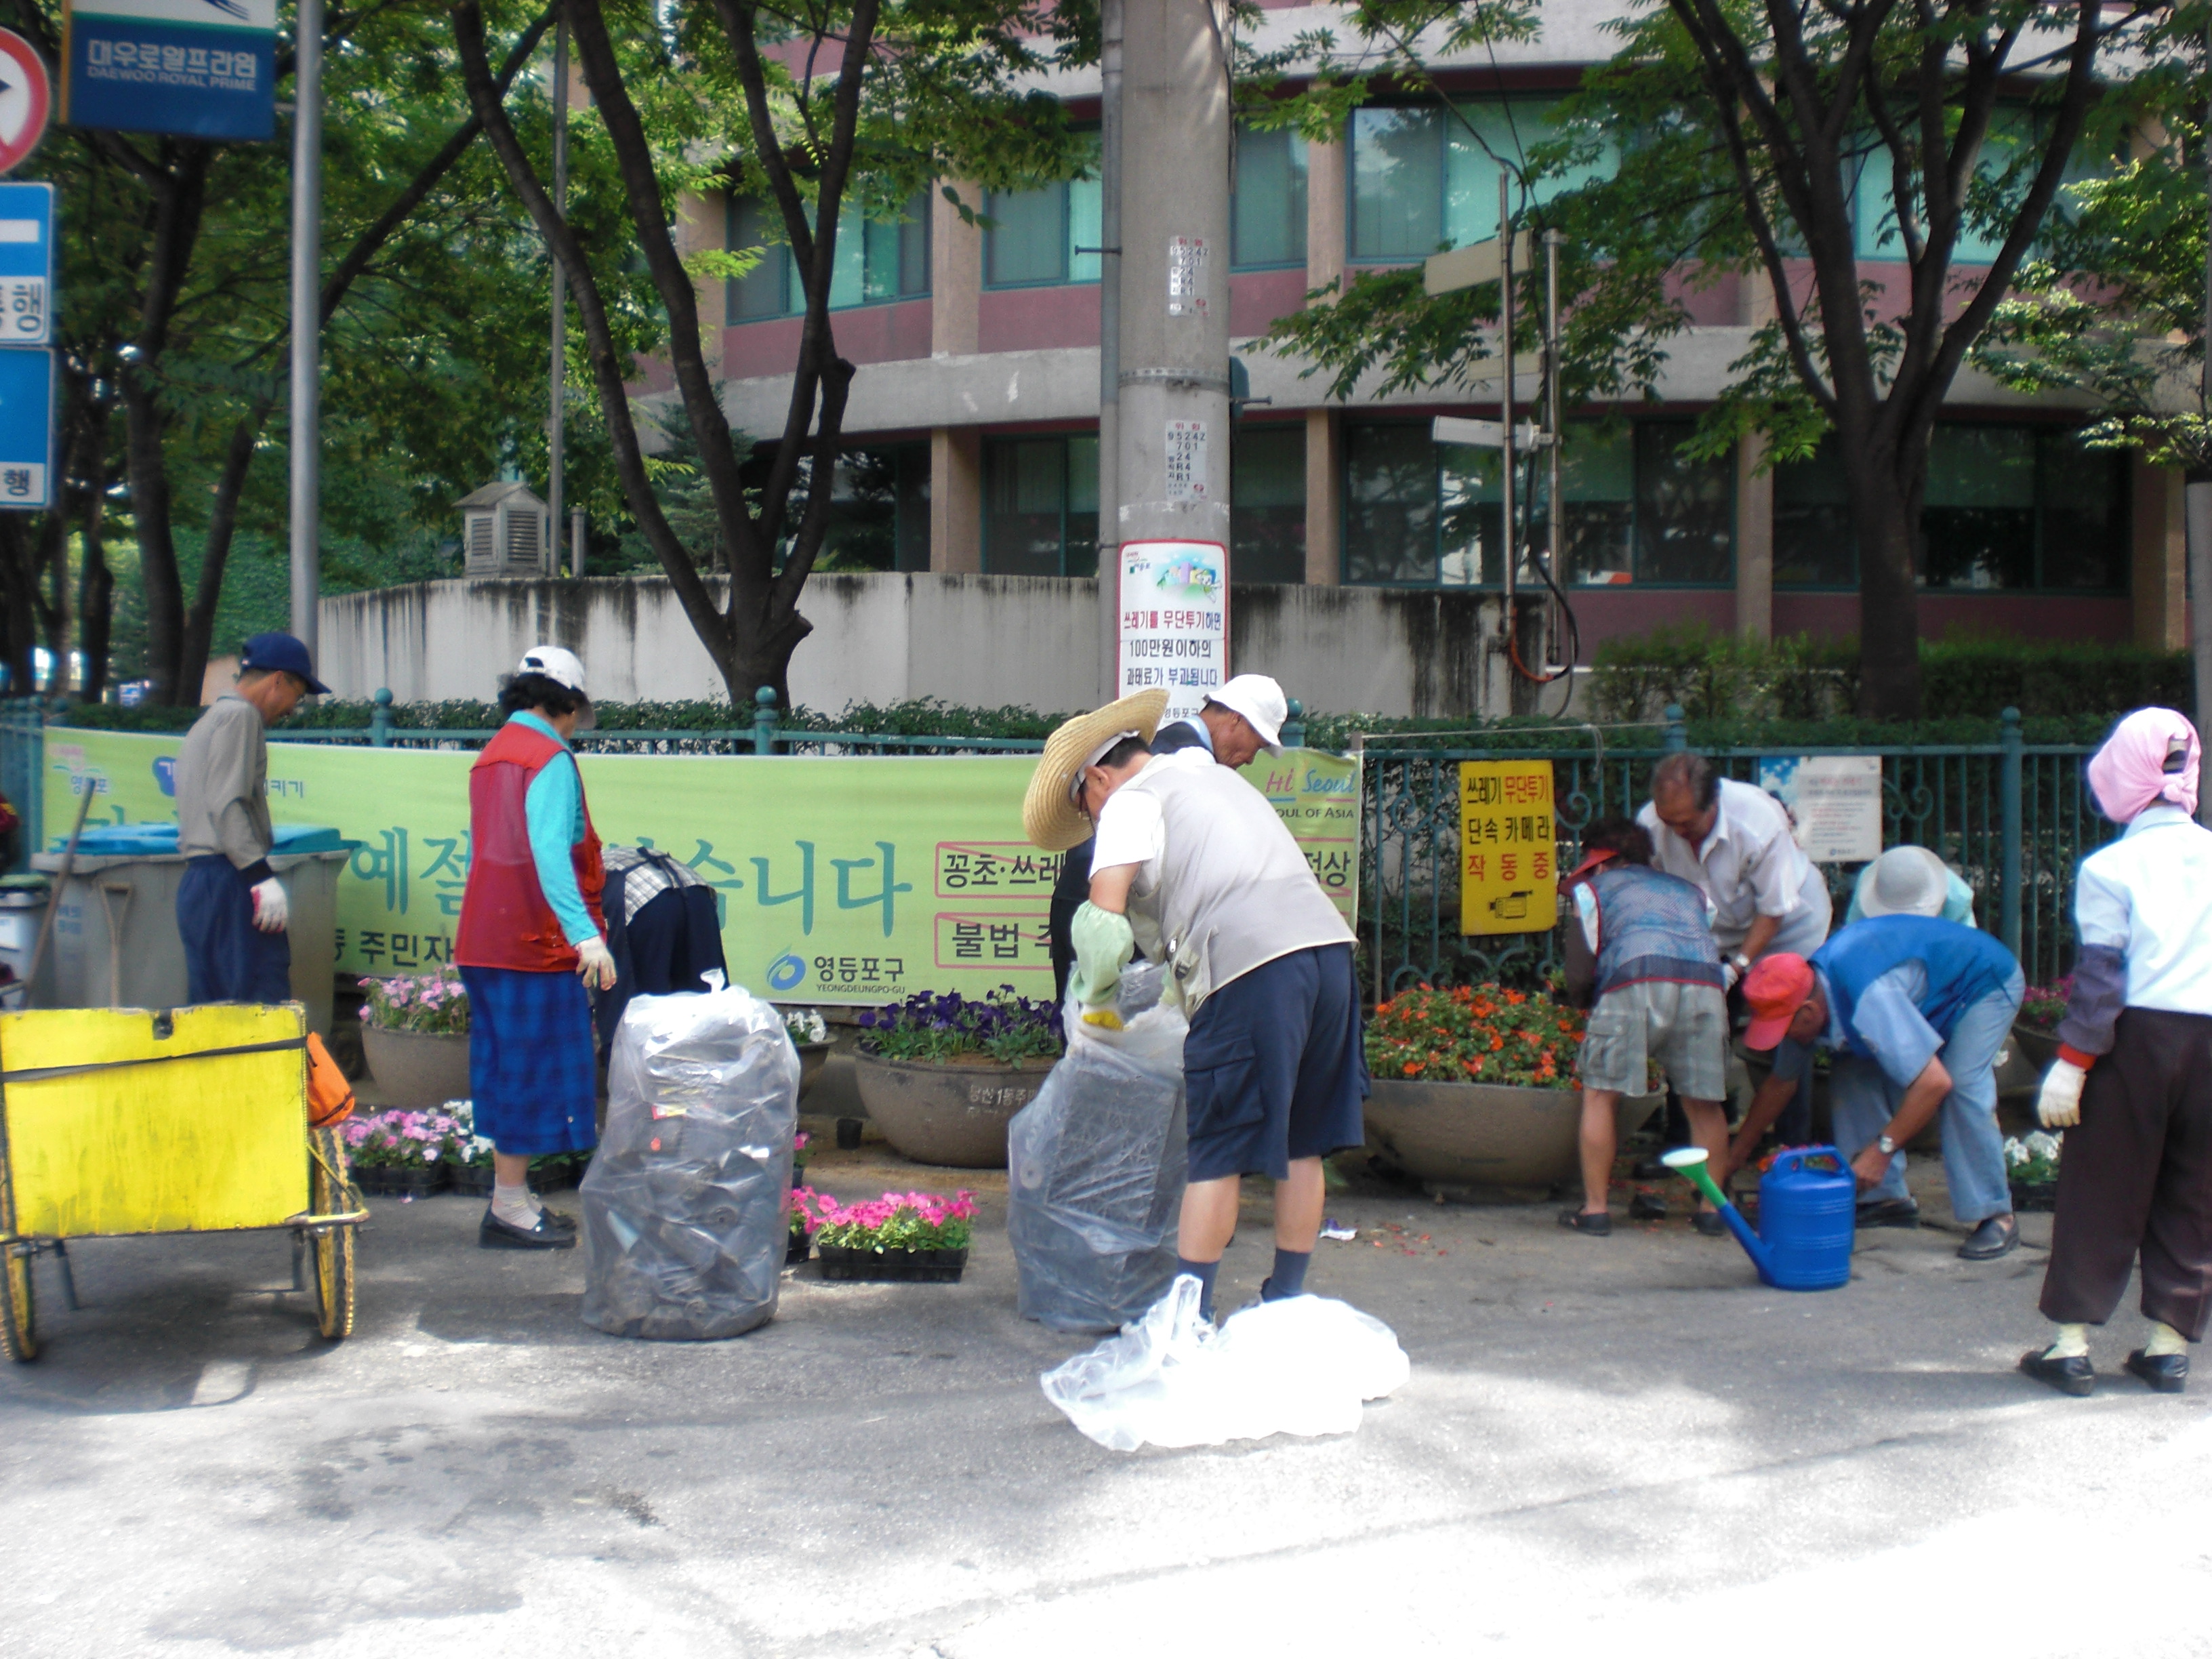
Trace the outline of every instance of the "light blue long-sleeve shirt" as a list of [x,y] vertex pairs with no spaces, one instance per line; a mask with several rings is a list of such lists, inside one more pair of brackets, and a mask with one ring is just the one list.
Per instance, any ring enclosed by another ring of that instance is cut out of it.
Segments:
[[513,713],[509,722],[524,724],[560,743],[564,754],[548,762],[531,783],[526,795],[526,823],[535,868],[542,890],[570,945],[576,945],[599,936],[582,898],[575,876],[571,849],[584,838],[583,793],[577,766],[566,742],[546,720],[529,710]]

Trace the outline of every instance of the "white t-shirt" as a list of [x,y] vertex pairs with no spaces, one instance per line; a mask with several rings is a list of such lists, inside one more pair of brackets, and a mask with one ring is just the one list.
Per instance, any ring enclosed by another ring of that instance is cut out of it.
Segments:
[[1758,915],[1775,917],[1782,923],[1766,951],[1810,956],[1827,937],[1832,911],[1825,878],[1796,842],[1787,815],[1778,802],[1760,788],[1732,780],[1719,781],[1717,820],[1697,850],[1661,822],[1648,802],[1638,817],[1653,838],[1656,867],[1698,885],[1708,897],[1716,942],[1724,956],[1739,949]]
[[[1109,797],[1097,819],[1091,873],[1124,865],[1155,866],[1165,848],[1164,817],[1159,799],[1150,792],[1121,788]],[[1159,769],[1202,769],[1215,764],[1209,750],[1194,747],[1153,758],[1142,770],[1141,775]],[[1157,868],[1150,868],[1140,877],[1148,887],[1158,874]]]

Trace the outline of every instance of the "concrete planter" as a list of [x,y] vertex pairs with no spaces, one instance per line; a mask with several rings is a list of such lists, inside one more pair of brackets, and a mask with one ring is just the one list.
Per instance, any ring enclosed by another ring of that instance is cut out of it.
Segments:
[[[1579,1177],[1578,1133],[1583,1096],[1577,1090],[1376,1079],[1365,1113],[1368,1143],[1386,1160],[1432,1187],[1550,1188]],[[1617,1111],[1617,1127],[1623,1139],[1642,1127],[1664,1101],[1663,1092],[1623,1099]]]
[[802,1061],[799,1097],[803,1101],[826,1064],[834,1045],[830,1042],[800,1042],[794,1040],[794,1046]]
[[434,1107],[471,1096],[469,1036],[386,1030],[364,1021],[362,1029],[363,1052],[380,1094],[393,1107],[414,1108]]
[[1006,1168],[1008,1159],[1006,1129],[1012,1117],[1035,1098],[1051,1067],[1040,1060],[1019,1069],[982,1060],[972,1064],[939,1064],[886,1060],[862,1048],[854,1054],[859,1091],[870,1117],[898,1153],[917,1163],[964,1168]]
[[[2055,1033],[2043,1031],[2016,1020],[2012,1029],[2012,1047],[2016,1054],[2033,1070],[2039,1083],[2042,1074],[2057,1057],[2058,1040]],[[2001,1077],[2001,1085],[2007,1080]]]

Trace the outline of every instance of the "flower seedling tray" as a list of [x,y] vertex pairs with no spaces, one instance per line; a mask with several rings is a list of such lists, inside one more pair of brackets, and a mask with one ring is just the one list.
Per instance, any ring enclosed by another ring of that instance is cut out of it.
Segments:
[[960,1279],[969,1255],[969,1249],[927,1250],[896,1249],[874,1250],[823,1244],[817,1248],[824,1279],[854,1281],[863,1280],[954,1284]]
[[810,1258],[811,1247],[810,1238],[803,1232],[792,1234],[788,1238],[786,1261],[787,1266],[802,1263]]
[[2015,1212],[2049,1212],[2056,1211],[2057,1182],[2016,1182],[2009,1186]]
[[349,1171],[353,1183],[366,1194],[392,1196],[427,1196],[445,1190],[450,1172],[441,1164],[417,1165],[354,1165]]
[[477,1164],[448,1166],[450,1189],[461,1196],[491,1197],[495,1182],[494,1169],[488,1159]]

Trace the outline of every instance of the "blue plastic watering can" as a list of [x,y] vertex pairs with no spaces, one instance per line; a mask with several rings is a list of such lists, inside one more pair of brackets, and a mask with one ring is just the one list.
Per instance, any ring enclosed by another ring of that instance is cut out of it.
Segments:
[[1764,1283],[1787,1291],[1820,1291],[1839,1287],[1849,1281],[1856,1199],[1856,1180],[1836,1148],[1820,1146],[1784,1151],[1761,1180],[1759,1192],[1760,1229],[1756,1233],[1710,1176],[1704,1149],[1683,1146],[1663,1154],[1662,1161],[1693,1183],[1717,1206],[1721,1217],[1754,1264]]

